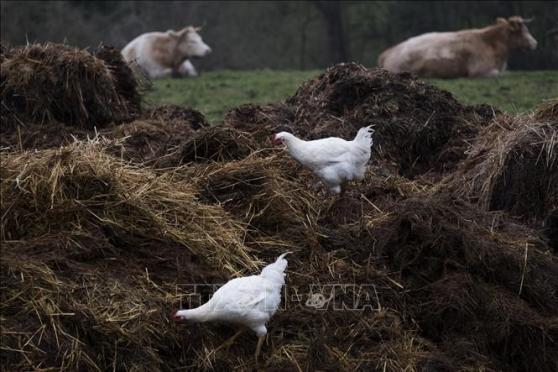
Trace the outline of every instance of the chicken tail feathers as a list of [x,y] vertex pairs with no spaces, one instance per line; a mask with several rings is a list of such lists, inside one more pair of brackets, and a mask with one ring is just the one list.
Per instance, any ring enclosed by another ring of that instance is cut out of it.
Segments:
[[264,267],[261,273],[262,276],[267,276],[279,273],[283,274],[286,268],[288,263],[286,259],[283,257],[292,252],[286,252],[279,256],[275,262]]
[[277,258],[276,263],[280,261],[285,261],[285,262],[287,261],[283,258],[287,255],[293,253],[289,251],[287,252],[286,252],[282,254]]
[[370,147],[373,145],[373,141],[372,134],[374,133],[374,129],[372,129],[372,125],[366,127],[364,127],[359,130],[355,138],[354,137],[354,142],[355,142],[364,147]]

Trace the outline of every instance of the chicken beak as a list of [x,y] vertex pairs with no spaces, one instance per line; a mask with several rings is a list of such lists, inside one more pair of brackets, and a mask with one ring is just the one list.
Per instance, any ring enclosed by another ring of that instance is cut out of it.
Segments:
[[276,146],[278,146],[282,144],[282,142],[278,137],[277,139],[276,135],[273,135],[272,138],[272,144]]
[[174,322],[179,324],[184,323],[185,323],[185,321],[182,317],[177,315],[177,312],[175,312],[170,315],[170,319],[174,321]]

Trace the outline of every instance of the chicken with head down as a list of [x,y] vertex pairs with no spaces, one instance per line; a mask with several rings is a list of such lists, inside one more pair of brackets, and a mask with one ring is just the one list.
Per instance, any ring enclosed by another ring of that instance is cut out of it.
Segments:
[[[272,263],[263,268],[260,274],[232,279],[216,291],[208,302],[196,308],[176,311],[171,317],[176,323],[193,322],[205,322],[216,321],[234,323],[253,330],[259,338],[255,355],[257,362],[260,351],[267,332],[266,324],[278,309],[281,301],[281,290],[285,283],[285,271],[288,261],[284,258],[290,251],[281,255]],[[246,329],[243,328],[221,346],[228,346]]]

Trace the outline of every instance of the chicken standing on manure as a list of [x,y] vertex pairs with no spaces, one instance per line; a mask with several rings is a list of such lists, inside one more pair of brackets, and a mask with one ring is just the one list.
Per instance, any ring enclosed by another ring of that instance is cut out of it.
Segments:
[[[266,323],[277,310],[281,301],[281,290],[285,282],[285,270],[287,266],[287,261],[284,257],[288,252],[279,256],[275,262],[263,268],[261,274],[232,279],[216,291],[208,302],[197,308],[177,311],[172,315],[172,319],[179,323],[187,321],[197,322],[220,321],[238,324],[249,328],[254,331],[259,338],[255,354],[256,362],[267,332]],[[230,345],[245,329],[242,329],[217,349],[219,349],[225,345]]]
[[373,144],[372,134],[374,130],[369,126],[360,129],[353,140],[349,141],[336,137],[331,137],[309,141],[302,140],[287,132],[281,132],[274,135],[273,141],[275,145],[285,144],[290,155],[305,167],[310,169],[315,175],[319,177],[332,193],[339,194],[342,190],[342,185],[346,182],[355,179],[360,181],[364,179],[367,164],[371,156],[371,148]]

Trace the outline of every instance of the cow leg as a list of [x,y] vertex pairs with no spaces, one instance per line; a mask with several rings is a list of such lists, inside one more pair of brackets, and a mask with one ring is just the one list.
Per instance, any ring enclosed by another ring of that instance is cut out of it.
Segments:
[[180,72],[181,76],[190,77],[194,77],[198,76],[198,74],[195,68],[191,62],[190,60],[186,60],[180,65],[179,70],[179,74]]
[[507,62],[508,61],[504,62],[500,69],[501,74],[502,73],[506,71],[507,71]]
[[468,72],[470,77],[494,77],[499,75],[501,71],[498,67],[499,66],[494,66],[494,64],[486,65],[488,64],[482,64],[478,65],[474,65],[470,67]]
[[154,71],[152,71],[150,75],[151,75],[152,78],[165,78],[173,75],[173,69],[169,68],[161,68],[163,69],[158,69]]
[[495,68],[491,69],[486,75],[488,77],[494,77],[499,75],[500,74],[500,70]]

